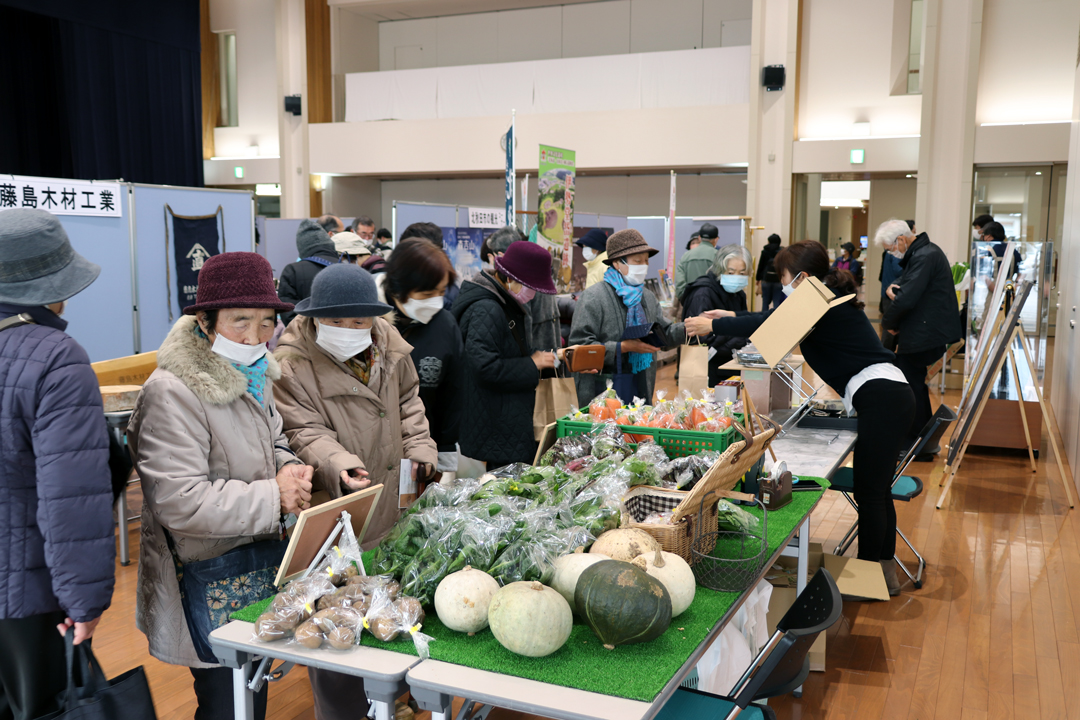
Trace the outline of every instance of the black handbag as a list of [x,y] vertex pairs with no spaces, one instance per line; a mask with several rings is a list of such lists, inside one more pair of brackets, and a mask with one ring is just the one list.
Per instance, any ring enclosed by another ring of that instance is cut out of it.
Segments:
[[67,688],[58,697],[59,711],[43,716],[37,720],[156,720],[156,715],[147,679],[142,666],[130,670],[108,681],[91,649],[91,640],[85,640],[77,646],[73,644],[75,630],[71,627],[65,635],[67,678]]
[[228,623],[232,613],[275,595],[277,591],[274,581],[288,545],[288,540],[266,540],[243,545],[215,558],[185,563],[180,563],[171,534],[163,528],[175,565],[185,619],[197,656],[205,663],[219,663],[207,638],[212,631]]

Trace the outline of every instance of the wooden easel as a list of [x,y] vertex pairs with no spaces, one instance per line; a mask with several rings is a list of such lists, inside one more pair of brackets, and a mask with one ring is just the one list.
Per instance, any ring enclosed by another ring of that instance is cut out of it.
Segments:
[[[1027,345],[1027,339],[1021,322],[1017,321],[1009,335],[1007,351],[1001,355],[988,377],[996,377],[1002,370],[1006,362],[1011,358],[1013,375],[1017,388],[1019,406],[1032,472],[1036,472],[1036,461],[1034,455],[1035,444],[1032,438],[1026,416],[1018,369],[1018,355],[1015,342],[1019,340],[1030,375],[1034,381],[1037,377],[1037,370]],[[938,509],[942,507],[968,448],[973,431],[978,424],[989,399],[989,393],[985,392],[981,397],[974,411],[974,421],[970,425],[970,430],[963,437],[954,463],[945,465],[941,483],[944,487],[936,505]],[[1033,385],[1043,418],[1044,424],[1047,428],[1051,446],[1068,500],[1070,509],[1075,506],[1070,478],[1067,474],[1056,439],[1046,403],[1037,381]],[[991,334],[986,335],[988,339],[996,335],[1001,324],[1005,322],[1005,314],[1002,309],[995,319]],[[987,353],[980,353],[981,357],[976,366],[976,371],[972,376],[974,383],[979,376],[979,371],[988,360]],[[971,392],[979,392],[980,388],[971,388]]]

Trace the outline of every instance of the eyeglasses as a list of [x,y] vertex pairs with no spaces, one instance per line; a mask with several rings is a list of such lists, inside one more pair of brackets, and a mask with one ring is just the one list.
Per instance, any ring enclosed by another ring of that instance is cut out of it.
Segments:
[[361,231],[357,233],[359,237],[363,240],[370,240],[374,239],[375,235],[375,231],[365,232]]

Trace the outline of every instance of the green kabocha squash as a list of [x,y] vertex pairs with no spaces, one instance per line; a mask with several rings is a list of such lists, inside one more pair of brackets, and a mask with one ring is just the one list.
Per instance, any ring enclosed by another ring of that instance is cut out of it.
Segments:
[[652,641],[664,633],[670,624],[672,616],[672,604],[670,596],[663,584],[632,563],[612,560],[598,563],[587,568],[580,574],[575,593],[575,603],[579,614],[608,650],[618,646]]

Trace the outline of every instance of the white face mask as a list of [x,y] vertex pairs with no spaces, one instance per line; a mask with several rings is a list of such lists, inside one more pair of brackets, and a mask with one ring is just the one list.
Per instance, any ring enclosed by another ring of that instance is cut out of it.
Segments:
[[249,366],[256,362],[269,352],[266,343],[254,345],[246,345],[232,341],[224,337],[221,333],[217,333],[215,340],[211,348],[213,352],[225,358],[231,362],[244,366]]
[[424,324],[428,324],[436,314],[443,309],[444,301],[443,295],[421,300],[413,298],[410,299],[402,305],[402,309],[405,315],[412,319]]
[[782,291],[785,296],[790,296],[795,289],[795,283],[802,274],[802,272],[793,279],[791,283],[782,285]]
[[594,260],[597,256],[597,251],[592,248],[587,247],[583,247],[582,252],[584,257],[586,261],[590,261]]
[[339,362],[344,362],[364,351],[372,344],[371,329],[362,329],[338,327],[317,322],[317,333],[316,344]]
[[905,253],[896,249],[892,249],[894,250],[889,251],[892,256],[898,259],[904,259]]
[[979,241],[981,238],[981,233],[979,229],[972,228],[972,237],[973,241]]
[[646,278],[649,269],[648,265],[627,265],[628,271],[625,276],[626,282],[631,285],[637,286],[643,284]]

